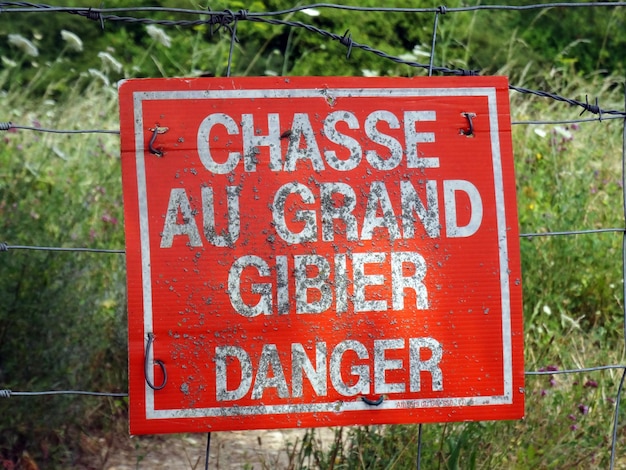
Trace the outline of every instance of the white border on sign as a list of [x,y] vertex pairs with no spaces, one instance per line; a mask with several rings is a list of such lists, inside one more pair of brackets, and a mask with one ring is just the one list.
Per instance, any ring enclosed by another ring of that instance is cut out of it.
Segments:
[[[289,405],[267,405],[154,410],[154,390],[145,384],[145,407],[146,419],[160,419],[269,415],[295,413],[337,412],[364,410],[372,412],[384,410],[459,407],[512,404],[513,398],[511,317],[510,302],[510,286],[504,190],[499,132],[496,89],[492,87],[475,87],[471,88],[397,88],[375,89],[350,88],[330,89],[268,89],[167,91],[145,92],[137,91],[133,93],[138,200],[140,229],[142,286],[144,313],[144,331],[153,331],[152,287],[146,176],[144,138],[146,128],[143,121],[143,102],[154,100],[184,100],[274,98],[313,98],[322,96],[343,97],[370,97],[375,98],[398,97],[455,97],[482,96],[487,98],[488,104],[496,209],[500,272],[502,319],[504,393],[502,395],[446,398],[386,400],[374,409],[361,400]],[[148,367],[148,379],[154,383],[153,368]],[[152,351],[148,351],[148,361],[152,364]]]

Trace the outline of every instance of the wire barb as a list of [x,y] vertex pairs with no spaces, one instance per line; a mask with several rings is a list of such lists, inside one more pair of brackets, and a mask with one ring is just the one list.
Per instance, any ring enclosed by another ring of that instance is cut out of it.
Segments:
[[346,55],[346,59],[349,59],[350,57],[353,45],[353,42],[351,38],[351,34],[349,29],[345,31],[344,35],[339,38],[339,42],[348,48]]
[[598,120],[601,121],[602,119],[602,109],[599,107],[598,102],[598,98],[596,97],[595,101],[595,105],[590,105],[588,99],[588,95],[585,95],[585,103],[580,105],[584,108],[583,109],[579,115],[580,116],[581,116],[586,112],[588,111],[599,116]]

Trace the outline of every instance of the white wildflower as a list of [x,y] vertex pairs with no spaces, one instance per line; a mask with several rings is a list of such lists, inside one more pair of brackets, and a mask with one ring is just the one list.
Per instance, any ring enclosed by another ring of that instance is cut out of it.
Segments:
[[61,34],[62,38],[67,44],[69,48],[78,52],[83,51],[83,42],[76,34],[66,30],[61,30]]
[[427,48],[424,46],[418,44],[412,49],[412,54],[416,56],[417,57],[423,57],[430,58],[431,55],[430,48]]
[[164,30],[154,25],[147,25],[146,30],[149,36],[156,42],[168,48],[171,46],[171,38],[166,34]]
[[555,126],[554,130],[559,134],[565,139],[567,140],[571,140],[573,136],[572,135],[568,130],[560,126]]
[[377,77],[379,76],[379,72],[374,70],[366,69],[362,69],[361,71],[364,77]]
[[316,9],[310,8],[306,8],[299,11],[307,15],[312,17],[316,17],[320,15],[320,11]]
[[110,53],[106,52],[98,52],[98,56],[102,61],[104,68],[108,70],[111,69],[119,73],[121,72],[123,67],[121,63],[114,58]]
[[88,73],[93,77],[100,79],[106,86],[109,86],[110,84],[108,77],[101,72],[95,69],[90,68],[89,70],[88,68]]
[[542,309],[545,314],[549,316],[550,315],[552,314],[551,308],[547,305],[544,305]]
[[412,62],[417,61],[417,57],[414,54],[410,53],[406,53],[402,54],[398,57],[403,61],[408,62]]
[[269,76],[274,76],[274,77],[278,76],[278,73],[275,71],[268,69],[264,71],[264,75]]
[[542,129],[538,128],[535,128],[534,131],[535,134],[543,138],[545,138],[547,135],[546,131]]
[[37,47],[31,42],[22,36],[18,34],[9,34],[8,39],[9,43],[17,47],[23,52],[28,55],[36,58],[39,54]]
[[8,68],[12,68],[17,66],[17,62],[14,61],[4,56],[1,57],[2,64],[6,66]]

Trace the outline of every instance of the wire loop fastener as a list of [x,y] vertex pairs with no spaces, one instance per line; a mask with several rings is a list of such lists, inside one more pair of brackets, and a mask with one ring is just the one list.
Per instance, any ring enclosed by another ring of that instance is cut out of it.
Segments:
[[0,242],[0,252],[4,252],[8,251],[9,247],[8,243],[2,242]]
[[168,131],[168,127],[161,127],[157,124],[153,129],[149,129],[153,133],[150,139],[148,144],[148,148],[150,153],[155,155],[158,157],[163,157],[164,153],[161,149],[157,149],[154,145],[158,134],[163,134]]
[[476,115],[475,113],[462,113],[463,116],[467,119],[468,123],[468,128],[467,130],[463,129],[460,130],[461,134],[462,134],[468,137],[473,136],[474,136],[474,129],[473,118],[477,116]]
[[10,122],[0,122],[0,131],[6,131],[10,130],[13,126],[14,125]]
[[160,390],[164,388],[167,382],[167,372],[164,364],[161,360],[157,359],[154,360],[153,363],[159,366],[162,372],[163,376],[163,381],[161,385],[155,386],[150,380],[148,374],[149,366],[149,357],[150,349],[154,340],[154,334],[150,332],[147,336],[148,336],[148,341],[146,347],[144,363],[144,373],[146,382],[149,387],[155,391]]
[[362,401],[371,406],[378,406],[382,404],[386,396],[382,395],[377,399],[376,400],[372,400],[366,397],[367,396],[362,396],[360,397]]
[[0,398],[10,398],[12,393],[11,390],[6,389],[2,389],[1,391],[0,389]]

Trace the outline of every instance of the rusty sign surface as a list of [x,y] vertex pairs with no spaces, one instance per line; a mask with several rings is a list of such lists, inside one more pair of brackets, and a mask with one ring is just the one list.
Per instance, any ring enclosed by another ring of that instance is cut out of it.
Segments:
[[271,78],[156,79],[130,80],[120,83],[121,138],[127,253],[129,321],[130,421],[132,434],[387,423],[401,423],[520,418],[524,411],[520,261],[507,80],[500,77],[416,78]]

